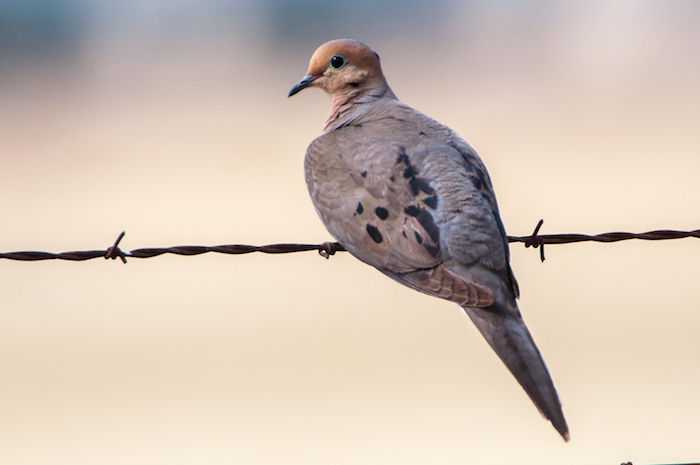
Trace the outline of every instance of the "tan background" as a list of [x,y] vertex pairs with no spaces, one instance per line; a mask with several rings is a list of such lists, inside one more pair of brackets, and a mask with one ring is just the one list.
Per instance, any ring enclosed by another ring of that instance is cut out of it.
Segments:
[[[382,2],[200,1],[52,2],[36,0],[0,5],[0,243],[0,251],[103,249],[124,229],[123,249],[179,245],[314,243],[329,240],[308,199],[302,169],[305,146],[319,134],[329,106],[326,95],[310,90],[288,100],[287,91],[303,76],[313,49],[328,39],[353,36],[379,52],[390,83],[401,99],[457,130],[480,152],[491,172],[508,233],[525,236],[544,217],[543,233],[700,229],[700,8],[695,1],[477,2]],[[268,464],[394,463],[557,464],[680,463],[700,460],[700,241],[689,240],[550,246],[543,265],[535,252],[514,244],[511,258],[522,289],[521,308],[553,375],[571,428],[572,442],[564,445],[457,307],[407,290],[345,254],[326,261],[311,253],[282,256],[165,256],[147,260],[25,263],[0,260],[0,464]]]

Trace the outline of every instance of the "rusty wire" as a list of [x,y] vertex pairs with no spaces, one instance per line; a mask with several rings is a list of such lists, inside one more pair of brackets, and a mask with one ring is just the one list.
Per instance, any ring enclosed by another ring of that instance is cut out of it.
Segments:
[[596,242],[609,243],[632,239],[649,240],[664,240],[686,238],[693,237],[700,238],[700,229],[689,231],[663,230],[656,230],[643,233],[613,232],[595,235],[573,234],[562,234],[538,235],[540,229],[543,224],[543,220],[540,220],[532,235],[528,236],[508,236],[509,243],[520,242],[524,243],[526,247],[540,248],[540,255],[541,261],[545,261],[544,250],[544,244],[564,244],[582,242]]
[[[165,254],[186,255],[184,256],[198,255],[210,252],[228,254],[245,254],[255,252],[274,254],[289,253],[315,250],[325,258],[345,250],[343,246],[336,242],[327,242],[315,245],[307,244],[275,244],[262,246],[240,245],[198,246],[179,246],[163,248],[142,248],[126,252],[119,249],[119,244],[126,233],[122,232],[112,246],[105,250],[77,251],[55,253],[31,251],[0,253],[0,259],[5,259],[21,261],[57,260],[80,261],[98,258],[115,259],[119,258],[123,263],[127,263],[127,258],[151,258]],[[538,235],[544,220],[540,220],[533,233],[528,236],[508,236],[508,241],[522,243],[527,247],[540,248],[540,258],[544,262],[544,245],[551,244],[562,244],[591,241],[607,243],[633,239],[650,240],[664,240],[686,238],[691,237],[700,238],[700,229],[690,231],[658,230],[641,233],[614,232],[595,235],[567,234]]]

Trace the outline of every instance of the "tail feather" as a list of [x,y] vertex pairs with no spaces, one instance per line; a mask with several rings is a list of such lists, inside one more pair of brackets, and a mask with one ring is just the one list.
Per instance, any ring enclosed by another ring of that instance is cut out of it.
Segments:
[[569,440],[568,427],[562,411],[560,402],[552,381],[543,359],[533,339],[519,314],[517,307],[512,311],[500,302],[497,302],[489,308],[463,307],[467,314],[493,349],[515,377],[543,416],[549,420],[565,441]]

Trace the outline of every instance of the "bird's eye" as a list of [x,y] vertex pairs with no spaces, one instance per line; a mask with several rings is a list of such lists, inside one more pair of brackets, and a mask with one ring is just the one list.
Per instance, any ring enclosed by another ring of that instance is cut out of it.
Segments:
[[335,55],[330,59],[329,64],[329,66],[333,69],[337,70],[342,68],[343,67],[348,63],[346,58],[344,56],[340,55]]

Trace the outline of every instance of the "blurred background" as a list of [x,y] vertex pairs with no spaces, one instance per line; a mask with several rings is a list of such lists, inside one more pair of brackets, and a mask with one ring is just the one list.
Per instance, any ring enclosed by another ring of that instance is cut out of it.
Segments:
[[[385,74],[399,98],[456,130],[477,149],[489,168],[509,235],[528,235],[544,217],[543,234],[700,228],[700,3],[693,0],[482,1],[252,0],[107,1],[73,0],[0,0],[0,252],[106,249],[124,229],[123,249],[185,245],[316,243],[330,240],[309,201],[302,170],[306,146],[323,130],[329,98],[315,89],[287,99],[288,90],[305,74],[312,52],[326,40],[348,36],[365,42],[381,55]],[[323,261],[317,254],[161,257],[146,260],[70,262],[0,262],[0,462],[6,464],[267,464],[389,463],[560,464],[678,463],[700,461],[700,285],[700,242],[688,240],[548,246],[545,264],[534,250],[512,245],[512,263],[522,289],[520,307],[554,377],[573,436],[567,445],[546,422],[458,307],[405,289],[344,253]]]

